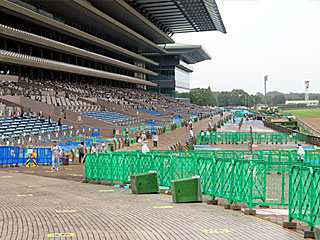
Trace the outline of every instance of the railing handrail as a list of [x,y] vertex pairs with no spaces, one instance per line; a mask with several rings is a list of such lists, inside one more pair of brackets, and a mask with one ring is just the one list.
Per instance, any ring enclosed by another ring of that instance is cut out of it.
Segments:
[[304,125],[308,127],[308,128],[312,130],[311,134],[312,132],[312,134],[316,133],[318,136],[319,138],[320,134],[320,131],[315,129],[315,128],[306,123],[302,120],[300,118],[296,117],[296,119],[297,121],[302,123],[302,125]]

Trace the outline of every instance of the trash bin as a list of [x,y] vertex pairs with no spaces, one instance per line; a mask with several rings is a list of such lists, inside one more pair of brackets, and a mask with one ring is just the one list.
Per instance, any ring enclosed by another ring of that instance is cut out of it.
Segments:
[[63,155],[62,158],[62,164],[65,165],[69,165],[69,155]]
[[155,171],[150,171],[146,173],[142,173],[134,175],[130,175],[131,183],[131,189],[133,194],[144,194],[159,193],[159,180],[158,173]]
[[201,180],[199,176],[195,176],[191,178],[189,178],[176,180],[172,180],[171,183],[172,194],[173,202],[177,203],[194,202],[200,202],[202,201]]

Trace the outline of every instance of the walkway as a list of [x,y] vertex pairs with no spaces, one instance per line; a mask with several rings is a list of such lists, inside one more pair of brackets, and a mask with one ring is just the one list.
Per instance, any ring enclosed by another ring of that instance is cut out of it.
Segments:
[[64,180],[17,173],[0,171],[0,188],[1,192],[0,201],[0,239],[53,239],[50,237],[73,236],[62,239],[160,239],[192,239],[196,240],[203,239],[245,239],[296,240],[304,238],[297,234],[269,222],[245,215],[241,213],[201,203],[173,204],[171,196],[162,194],[150,195],[132,195],[129,189],[110,187],[101,185],[85,184]]
[[[158,148],[154,148],[152,140],[148,140],[148,147],[152,150],[158,149],[159,150],[168,150],[172,144],[179,142],[184,145],[186,141],[190,136],[190,131],[189,127],[183,127],[175,130],[165,134],[159,135]],[[193,128],[194,136],[196,136],[202,130],[206,131],[208,127],[209,118],[207,118],[193,124]],[[132,146],[123,148],[119,151],[126,151],[141,150],[142,145],[141,144],[137,144]],[[213,117],[213,123],[219,122],[220,118],[221,117],[217,115]],[[226,112],[224,116],[225,116],[229,115]]]

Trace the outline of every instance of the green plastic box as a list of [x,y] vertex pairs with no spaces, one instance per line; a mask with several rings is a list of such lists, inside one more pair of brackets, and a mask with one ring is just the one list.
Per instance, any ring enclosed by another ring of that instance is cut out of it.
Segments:
[[200,202],[202,201],[201,180],[200,176],[195,176],[191,178],[190,178],[175,180],[171,181],[171,186],[172,192],[173,202],[178,203],[196,202]]
[[133,194],[147,194],[158,193],[160,192],[159,187],[159,180],[158,173],[155,171],[148,171],[150,172],[133,175],[130,176],[131,182],[131,189]]

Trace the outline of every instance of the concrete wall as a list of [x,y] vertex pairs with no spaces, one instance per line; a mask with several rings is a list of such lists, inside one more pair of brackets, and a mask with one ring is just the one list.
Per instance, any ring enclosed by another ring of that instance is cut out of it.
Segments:
[[18,76],[10,75],[0,74],[0,81],[5,81],[18,82],[19,77]]

